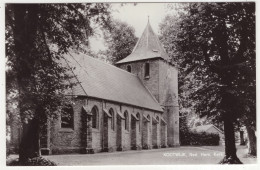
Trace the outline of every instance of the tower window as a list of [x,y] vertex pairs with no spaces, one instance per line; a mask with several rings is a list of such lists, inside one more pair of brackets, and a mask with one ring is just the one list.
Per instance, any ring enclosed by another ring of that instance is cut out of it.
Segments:
[[127,71],[131,73],[131,66],[129,65],[127,65]]
[[150,74],[150,67],[149,63],[145,63],[145,75],[144,73],[145,78],[149,78]]
[[61,116],[61,128],[73,128],[73,115],[74,117],[73,107],[71,105],[67,105],[62,109]]

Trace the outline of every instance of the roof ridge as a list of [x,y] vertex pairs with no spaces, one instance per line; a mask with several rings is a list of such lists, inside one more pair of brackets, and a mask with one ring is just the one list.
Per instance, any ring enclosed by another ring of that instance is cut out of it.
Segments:
[[85,56],[90,58],[91,59],[96,60],[96,61],[109,66],[119,70],[123,72],[125,72],[133,76],[138,77],[136,74],[131,73],[127,71],[117,67],[111,64],[105,62],[101,60],[87,55],[83,53],[79,52],[79,54],[81,54],[85,55]]

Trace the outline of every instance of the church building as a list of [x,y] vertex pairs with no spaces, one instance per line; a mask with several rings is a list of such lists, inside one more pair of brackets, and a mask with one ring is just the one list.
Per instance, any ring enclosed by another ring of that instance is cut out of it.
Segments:
[[81,53],[71,52],[65,55],[65,60],[63,64],[72,69],[70,74],[76,77],[71,81],[78,82],[67,96],[73,100],[74,104],[68,107],[66,111],[71,117],[61,115],[56,121],[48,121],[46,129],[41,136],[40,141],[42,154],[88,153],[109,152],[132,150],[152,149],[179,146],[179,118],[178,95],[178,70],[170,63],[170,59],[159,40],[153,31],[148,20],[148,23],[142,35],[130,55],[118,62],[114,66]]

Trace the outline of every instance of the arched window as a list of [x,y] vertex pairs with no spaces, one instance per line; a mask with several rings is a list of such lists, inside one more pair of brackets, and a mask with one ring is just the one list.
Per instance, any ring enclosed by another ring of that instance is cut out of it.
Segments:
[[99,116],[98,108],[95,106],[94,106],[91,111],[92,115],[92,128],[98,128]]
[[145,63],[145,71],[144,69],[145,73],[144,76],[146,77],[144,78],[149,78],[150,74],[150,64],[149,63]]
[[114,120],[115,119],[114,112],[112,108],[110,108],[109,112],[112,117],[111,118],[111,129],[114,130],[115,123]]
[[131,73],[131,66],[129,65],[127,65],[127,71]]
[[141,125],[141,119],[140,121],[141,118],[139,113],[138,112],[136,116],[139,120],[139,131],[140,133]]
[[61,115],[61,128],[73,128],[73,124],[74,126],[73,122],[74,118],[73,120],[74,114],[73,107],[70,105],[66,105],[62,108]]
[[156,120],[159,121],[159,116],[156,116]]
[[127,111],[124,112],[125,122],[125,130],[129,130],[129,125],[128,124],[129,120],[128,113]]

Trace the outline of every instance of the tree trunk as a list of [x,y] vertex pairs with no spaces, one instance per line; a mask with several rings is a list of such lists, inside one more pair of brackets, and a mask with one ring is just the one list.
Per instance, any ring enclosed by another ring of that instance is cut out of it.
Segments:
[[257,150],[256,139],[255,132],[251,127],[247,126],[246,127],[248,135],[248,154],[253,156],[257,156]]
[[240,131],[240,145],[245,145],[244,135],[244,131]]
[[242,164],[242,163],[238,158],[236,154],[235,136],[234,129],[234,124],[233,126],[234,118],[234,114],[231,109],[234,104],[235,100],[233,95],[229,93],[225,92],[222,96],[223,97],[222,104],[226,112],[223,113],[224,122],[224,126],[225,144],[225,156],[220,162],[220,164]]
[[232,120],[229,116],[225,116],[224,122],[224,126],[225,144],[225,156],[220,162],[220,164],[242,164],[242,163],[238,158],[236,154],[235,137],[234,129]]
[[39,135],[39,122],[38,120],[34,118],[34,119],[28,121],[28,123],[23,123],[22,141],[21,141],[19,153],[19,160],[20,162],[24,162],[28,160],[28,158],[31,158],[40,156],[40,152]]
[[29,97],[27,90],[26,92],[28,82],[30,82],[31,73],[33,72],[31,65],[33,64],[33,60],[32,49],[34,49],[34,42],[36,38],[38,21],[38,4],[12,4],[13,11],[14,17],[14,27],[13,31],[14,39],[14,44],[15,62],[14,69],[17,73],[17,79],[19,91],[19,101],[18,106],[20,110],[21,120],[23,124],[22,140],[20,144],[19,157],[19,162],[25,161],[29,158],[39,156],[39,123],[38,119],[34,118],[25,123],[25,119],[27,115],[23,113],[31,107],[26,108],[24,107],[29,105],[28,101],[34,102],[35,101]]

